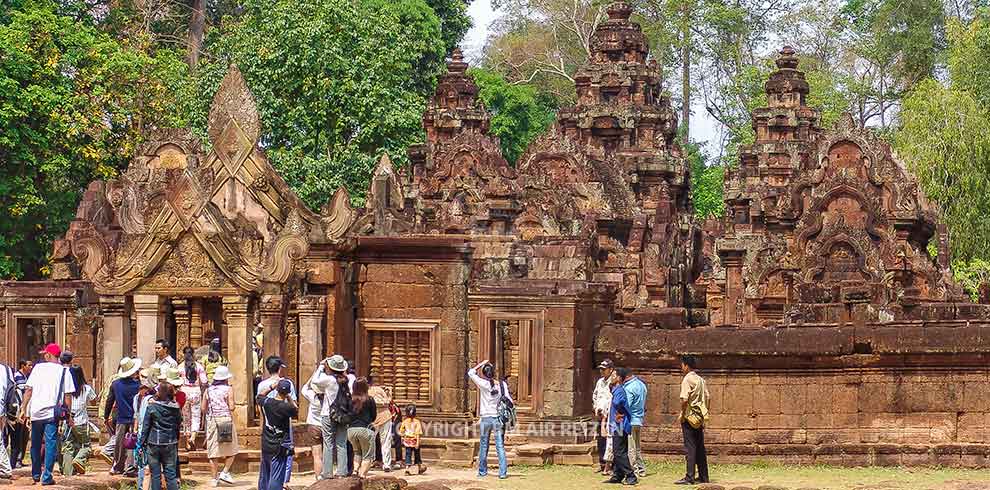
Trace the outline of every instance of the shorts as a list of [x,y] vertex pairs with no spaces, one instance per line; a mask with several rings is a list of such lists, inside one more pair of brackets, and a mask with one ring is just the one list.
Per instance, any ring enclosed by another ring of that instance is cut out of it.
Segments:
[[323,432],[321,426],[307,425],[305,430],[298,444],[300,446],[322,446],[323,442]]

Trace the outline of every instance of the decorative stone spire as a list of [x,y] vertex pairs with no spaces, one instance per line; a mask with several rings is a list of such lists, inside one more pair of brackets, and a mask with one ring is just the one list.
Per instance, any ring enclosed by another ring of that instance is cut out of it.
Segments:
[[483,134],[488,132],[490,119],[481,102],[477,100],[478,88],[466,71],[469,65],[464,61],[460,48],[455,48],[447,65],[447,73],[440,78],[434,95],[430,101],[423,117],[423,124],[427,134],[427,143],[434,144],[452,139],[461,133],[468,132]]
[[799,61],[793,48],[786,45],[781,51],[776,63],[778,70],[774,71],[765,85],[765,90],[768,96],[769,108],[789,108],[794,109],[805,106],[805,99],[809,92],[809,86],[802,71],[797,70]]

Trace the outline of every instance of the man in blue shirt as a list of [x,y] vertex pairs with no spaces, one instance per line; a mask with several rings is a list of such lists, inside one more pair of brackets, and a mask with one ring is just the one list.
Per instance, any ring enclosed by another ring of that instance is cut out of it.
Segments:
[[622,483],[628,485],[634,485],[638,483],[638,479],[630,463],[628,450],[629,436],[632,432],[631,417],[624,383],[630,376],[629,370],[625,368],[619,368],[615,370],[619,380],[612,392],[609,420],[609,430],[613,440],[613,476],[605,483]]
[[645,461],[642,456],[641,433],[644,419],[647,394],[646,384],[636,376],[629,374],[622,385],[625,391],[630,414],[631,433],[629,438],[628,449],[630,462],[638,477],[643,477],[646,473]]
[[[141,358],[126,358],[121,361],[118,373],[120,377],[112,383],[105,407],[106,421],[107,427],[114,427],[115,448],[114,459],[110,472],[113,475],[136,476],[137,469],[134,464],[133,451],[123,450],[123,440],[125,435],[134,431],[134,408],[133,401],[141,386],[140,378]],[[116,420],[110,419],[114,407],[116,407]]]

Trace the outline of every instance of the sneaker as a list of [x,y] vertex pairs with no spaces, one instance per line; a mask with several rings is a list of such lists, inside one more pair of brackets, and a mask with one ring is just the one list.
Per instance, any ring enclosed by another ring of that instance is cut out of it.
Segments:
[[81,462],[77,461],[73,461],[72,465],[74,473],[82,475],[86,473],[86,469],[85,467]]
[[235,482],[234,480],[228,472],[224,471],[223,471],[219,474],[217,479],[221,482],[229,484],[234,484]]
[[696,482],[692,479],[684,478],[680,480],[679,480],[674,483],[676,485],[694,485]]
[[101,452],[101,456],[107,463],[108,464],[112,465],[114,461],[112,457],[106,453]]

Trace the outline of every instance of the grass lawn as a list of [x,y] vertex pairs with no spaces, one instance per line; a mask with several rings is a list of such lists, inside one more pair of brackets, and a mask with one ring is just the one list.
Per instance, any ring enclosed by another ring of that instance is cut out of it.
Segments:
[[[731,490],[735,486],[745,486],[755,489],[761,485],[775,485],[791,489],[808,488],[840,490],[990,490],[990,469],[970,470],[939,468],[890,468],[886,467],[848,468],[817,466],[786,466],[773,464],[731,465],[710,466],[712,482]],[[548,467],[513,467],[507,480],[485,479],[490,488],[520,490],[586,490],[627,488],[620,485],[609,485],[602,483],[606,478],[585,467],[552,466]],[[652,489],[671,490],[685,487],[671,484],[683,475],[684,464],[666,463],[650,463],[647,477],[641,479],[640,487]]]

